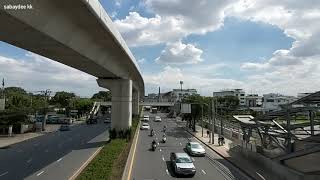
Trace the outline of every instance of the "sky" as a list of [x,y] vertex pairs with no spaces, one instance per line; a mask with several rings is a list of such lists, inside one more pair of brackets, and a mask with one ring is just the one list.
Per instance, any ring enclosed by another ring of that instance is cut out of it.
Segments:
[[[248,93],[257,93],[261,95],[267,93],[278,93],[295,96],[300,92],[312,92],[320,90],[320,4],[318,0],[302,1],[298,0],[161,0],[99,0],[111,18],[132,52],[141,69],[145,84],[146,93],[157,93],[160,85],[162,93],[180,87],[179,81],[184,81],[183,88],[196,88],[201,95],[211,96],[213,91],[234,88],[242,88]],[[79,95],[88,97],[97,91],[103,89],[98,87],[94,77],[46,58],[4,43],[0,41],[0,77],[5,78],[6,86],[20,86],[30,91],[49,89],[56,91],[64,90],[74,92]]]

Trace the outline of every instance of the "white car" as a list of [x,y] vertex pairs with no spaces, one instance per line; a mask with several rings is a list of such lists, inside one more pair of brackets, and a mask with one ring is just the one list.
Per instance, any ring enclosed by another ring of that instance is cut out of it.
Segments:
[[204,156],[206,154],[205,149],[199,144],[201,143],[195,142],[189,142],[186,144],[186,148],[190,155],[195,156]]
[[161,120],[160,116],[155,116],[155,122],[161,122]]
[[142,130],[149,130],[150,128],[149,124],[147,123],[143,123],[140,128]]
[[150,118],[149,115],[144,115],[143,120],[144,121],[149,121]]

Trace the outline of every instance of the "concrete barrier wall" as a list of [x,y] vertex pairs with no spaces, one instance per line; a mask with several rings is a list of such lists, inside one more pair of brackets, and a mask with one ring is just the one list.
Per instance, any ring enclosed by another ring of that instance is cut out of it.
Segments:
[[20,132],[21,134],[29,131],[32,130],[32,129],[34,125],[32,124],[21,124],[21,128]]

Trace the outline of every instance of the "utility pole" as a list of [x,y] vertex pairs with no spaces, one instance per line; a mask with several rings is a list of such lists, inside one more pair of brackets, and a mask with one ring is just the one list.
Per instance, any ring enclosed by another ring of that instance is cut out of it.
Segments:
[[48,89],[44,91],[41,91],[45,97],[45,101],[44,112],[44,118],[42,122],[42,129],[44,132],[47,118],[47,105],[49,97],[51,92],[50,89]]
[[212,125],[212,129],[211,134],[212,140],[212,144],[214,144],[214,140],[215,126],[216,111],[215,107],[216,108],[214,99],[212,99],[212,105],[211,109],[212,113],[212,122],[213,120]]
[[3,96],[3,102],[4,100],[3,105],[3,111],[5,108],[6,99],[5,96],[5,86],[4,79],[3,77],[2,84],[2,96],[3,94],[2,98]]
[[203,102],[201,105],[201,116],[202,122],[201,120],[202,133],[202,138],[203,136],[203,129],[204,131],[203,124]]

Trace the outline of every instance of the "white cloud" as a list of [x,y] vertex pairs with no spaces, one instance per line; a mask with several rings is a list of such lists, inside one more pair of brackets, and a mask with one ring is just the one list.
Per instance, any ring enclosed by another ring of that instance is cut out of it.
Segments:
[[24,58],[20,59],[16,59],[0,56],[0,77],[4,77],[6,82],[6,86],[21,86],[21,87],[31,91],[37,90],[50,89],[53,91],[59,91],[63,90],[76,92],[78,95],[85,96],[90,96],[101,88],[99,88],[96,82],[96,78],[92,76],[67,66],[38,55],[30,52],[27,52]]
[[117,14],[117,12],[115,11],[113,11],[110,16],[112,18],[116,18]]
[[115,0],[115,6],[119,8],[120,6],[121,8],[121,2],[122,4],[121,0]]
[[191,34],[204,34],[210,31],[213,31],[219,28],[223,25],[224,11],[234,0],[203,0],[199,1],[189,0],[176,0],[172,1],[166,0],[145,0],[145,6],[148,10],[153,12],[155,16],[150,18],[142,17],[138,12],[130,12],[128,16],[124,19],[118,20],[114,22],[130,46],[137,46],[152,45],[169,42],[174,42],[183,38]]
[[225,88],[239,88],[244,87],[244,83],[236,80],[231,79],[215,78],[205,78],[201,76],[201,73],[195,74],[190,73],[188,70],[182,70],[182,69],[169,66],[166,66],[163,70],[157,74],[144,74],[144,78],[147,88],[153,87],[155,89],[147,89],[147,92],[155,92],[157,87],[161,86],[162,90],[167,91],[172,90],[172,88],[179,88],[179,82],[180,80],[184,81],[184,88],[193,88],[197,89],[200,93],[204,95],[211,96],[213,91],[218,90]]
[[140,64],[143,64],[145,61],[145,59],[143,58],[140,59],[139,58],[137,62]]
[[167,44],[167,46],[161,53],[161,54],[155,61],[159,63],[170,64],[196,64],[202,61],[201,56],[203,52],[202,50],[195,47],[194,45],[190,44],[184,44],[180,41],[176,42]]

